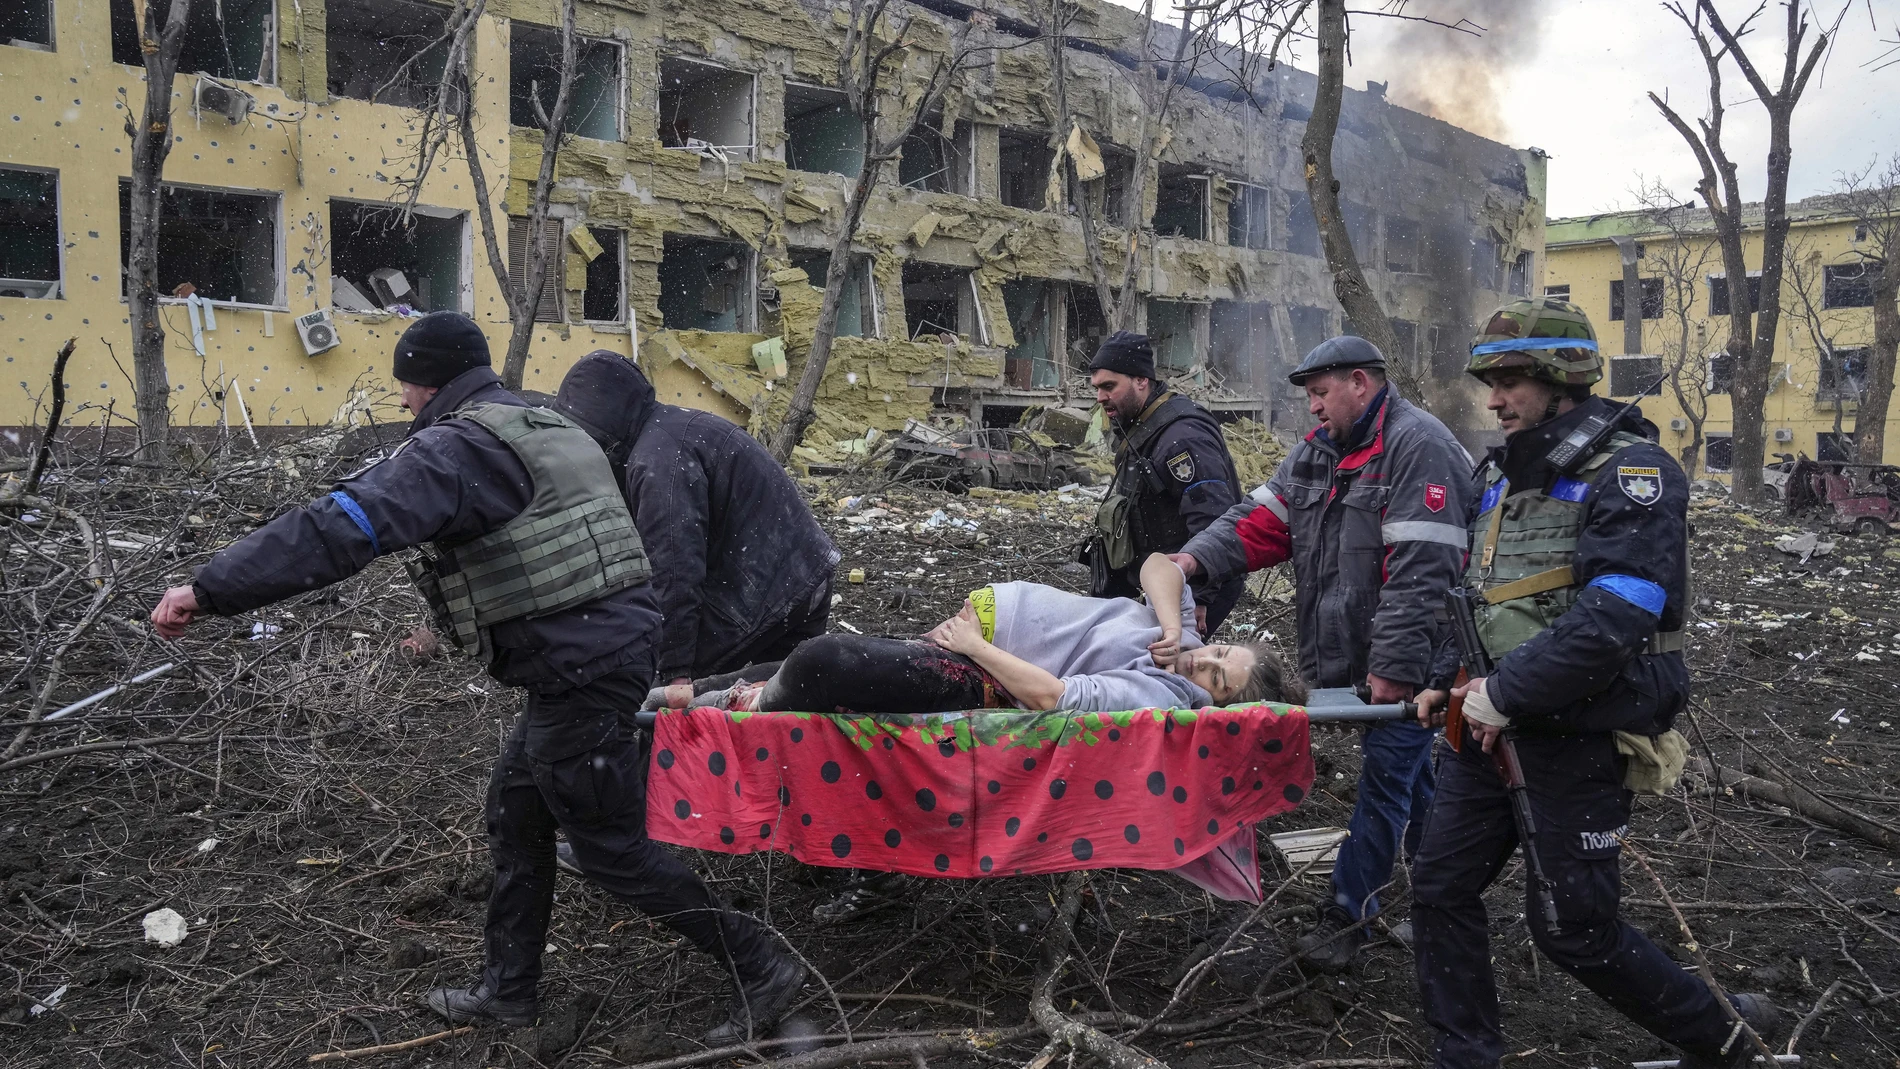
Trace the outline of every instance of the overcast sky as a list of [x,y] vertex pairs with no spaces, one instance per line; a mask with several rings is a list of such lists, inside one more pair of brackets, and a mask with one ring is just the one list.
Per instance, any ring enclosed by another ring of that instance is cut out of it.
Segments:
[[[1390,99],[1520,147],[1535,145],[1550,153],[1549,214],[1556,218],[1634,207],[1631,191],[1645,177],[1662,180],[1681,200],[1693,199],[1700,171],[1684,140],[1667,124],[1645,94],[1655,90],[1692,123],[1707,111],[1707,84],[1702,60],[1684,26],[1656,0],[1410,0],[1404,11],[1455,20],[1461,16],[1490,29],[1479,38],[1392,19],[1360,17],[1353,20],[1354,62],[1347,72],[1347,85],[1362,88],[1367,80],[1390,81]],[[1795,114],[1790,199],[1831,191],[1838,175],[1900,152],[1900,64],[1873,71],[1875,56],[1900,61],[1900,0],[1852,0],[1830,53],[1812,79]],[[1767,116],[1739,71],[1730,62],[1724,65],[1725,143],[1738,166],[1744,199],[1760,200],[1765,184]],[[1779,85],[1785,8],[1772,1],[1745,44],[1772,85]],[[1717,0],[1724,17],[1739,17],[1754,8],[1755,0]],[[1841,11],[1844,0],[1819,5],[1829,20]],[[1294,65],[1311,69],[1312,53],[1309,43]],[[1353,8],[1381,8],[1385,0],[1361,0]]]

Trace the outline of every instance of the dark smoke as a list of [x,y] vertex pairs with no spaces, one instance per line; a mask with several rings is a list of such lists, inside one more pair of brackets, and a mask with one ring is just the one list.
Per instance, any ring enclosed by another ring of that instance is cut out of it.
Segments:
[[1355,72],[1377,80],[1390,80],[1386,98],[1400,106],[1429,115],[1493,140],[1507,140],[1502,110],[1504,87],[1512,70],[1535,59],[1542,42],[1539,30],[1548,0],[1395,0],[1380,10],[1408,17],[1403,19],[1361,13],[1351,23]]

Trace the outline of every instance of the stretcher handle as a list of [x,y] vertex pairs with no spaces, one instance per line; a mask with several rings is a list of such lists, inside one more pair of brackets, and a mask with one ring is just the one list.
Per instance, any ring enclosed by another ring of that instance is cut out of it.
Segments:
[[[1390,704],[1310,707],[1306,710],[1309,722],[1323,723],[1373,722],[1416,719],[1417,705],[1408,701]],[[657,718],[657,711],[643,710],[635,713],[635,723],[641,729],[652,730]]]

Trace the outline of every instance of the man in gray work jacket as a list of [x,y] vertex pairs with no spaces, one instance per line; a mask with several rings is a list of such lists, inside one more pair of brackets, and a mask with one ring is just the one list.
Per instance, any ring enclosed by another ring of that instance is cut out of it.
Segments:
[[[1339,337],[1316,346],[1290,377],[1309,394],[1309,410],[1321,423],[1293,451],[1268,482],[1187,543],[1175,561],[1212,584],[1291,559],[1297,590],[1300,671],[1315,687],[1366,687],[1375,704],[1408,700],[1429,683],[1445,593],[1462,574],[1466,543],[1463,521],[1472,461],[1443,423],[1398,395],[1386,381],[1384,357],[1374,345],[1358,337]],[[1344,968],[1365,940],[1365,921],[1378,912],[1378,891],[1389,881],[1401,840],[1409,857],[1415,850],[1434,788],[1429,758],[1433,733],[1414,722],[1390,722],[1369,727],[1362,738],[1362,768],[1349,833],[1332,873],[1333,900],[1322,908],[1319,926],[1299,943],[1302,955],[1321,967]]]

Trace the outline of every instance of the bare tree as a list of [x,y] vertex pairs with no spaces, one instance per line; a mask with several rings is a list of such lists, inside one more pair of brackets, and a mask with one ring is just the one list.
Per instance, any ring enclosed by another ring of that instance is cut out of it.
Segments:
[[1786,34],[1780,85],[1772,88],[1740,43],[1766,5],[1758,6],[1731,30],[1711,0],[1696,0],[1692,7],[1679,0],[1664,5],[1685,25],[1703,58],[1707,75],[1710,111],[1693,127],[1655,92],[1649,98],[1694,152],[1703,175],[1697,189],[1712,214],[1729,280],[1747,279],[1743,244],[1743,208],[1736,167],[1723,146],[1722,64],[1726,60],[1739,68],[1768,115],[1770,132],[1763,206],[1762,309],[1753,315],[1744,300],[1730,300],[1730,335],[1726,348],[1732,360],[1733,484],[1737,498],[1752,504],[1763,497],[1764,411],[1780,315],[1780,293],[1788,228],[1787,189],[1791,156],[1791,117],[1831,37],[1831,30],[1818,33],[1803,59],[1803,44],[1810,28],[1800,0],[1786,0]]
[[170,387],[166,363],[166,333],[160,314],[160,295],[157,289],[163,170],[174,140],[170,123],[172,87],[184,38],[191,0],[172,0],[160,26],[161,0],[145,0],[134,4],[138,37],[145,64],[145,103],[135,126],[129,101],[125,130],[132,142],[126,291],[132,334],[139,448],[145,461],[163,462],[170,429]]
[[1862,464],[1884,463],[1884,431],[1890,409],[1896,366],[1896,350],[1900,348],[1900,156],[1891,156],[1883,166],[1871,166],[1860,175],[1843,175],[1837,183],[1844,209],[1854,222],[1857,239],[1853,253],[1871,276],[1868,280],[1872,298],[1873,344],[1867,364],[1865,385],[1856,418],[1857,450]]
[[[495,216],[474,113],[470,41],[488,0],[457,0],[444,23],[445,61],[441,80],[424,105],[423,129],[415,153],[416,166],[397,182],[406,212],[413,210],[432,165],[454,139],[461,141],[489,262],[509,312],[512,330],[501,373],[504,385],[513,390],[521,388],[541,295],[546,287],[554,249],[542,240],[559,151],[567,132],[577,65],[576,0],[561,0],[562,52],[552,109],[544,106],[542,87],[531,83],[529,96],[543,141],[539,167],[526,207],[526,268],[520,288],[511,280],[505,248],[507,233]],[[413,59],[391,76],[384,88],[407,76]]]
[[885,173],[887,164],[898,156],[906,139],[938,108],[956,75],[983,64],[976,56],[986,49],[968,44],[970,23],[959,27],[948,53],[930,55],[922,89],[913,105],[886,119],[883,113],[886,77],[898,76],[917,49],[910,35],[917,15],[909,15],[895,32],[880,31],[890,0],[851,0],[845,39],[839,58],[839,85],[847,106],[861,123],[864,156],[835,239],[824,284],[824,294],[805,367],[782,422],[769,446],[776,460],[785,464],[815,417],[813,406],[828,364],[845,287],[850,276],[851,252],[866,205]]
[[1833,409],[1833,432],[1838,435],[1845,431],[1846,407],[1850,402],[1858,403],[1862,385],[1851,380],[1842,353],[1836,349],[1835,338],[1847,324],[1848,317],[1838,310],[1827,309],[1825,300],[1826,268],[1821,251],[1800,235],[1791,237],[1784,250],[1783,311],[1806,333],[1817,355],[1817,401],[1830,401]]
[[[1662,315],[1667,339],[1662,346],[1664,381],[1689,427],[1689,441],[1678,451],[1683,470],[1694,479],[1702,462],[1710,395],[1715,388],[1717,354],[1708,353],[1706,328],[1696,312],[1702,282],[1710,266],[1721,258],[1712,230],[1701,224],[1690,205],[1680,204],[1660,182],[1646,184],[1635,193],[1651,228],[1644,236],[1644,261],[1662,282]],[[1728,284],[1729,300],[1748,300],[1745,285],[1739,292],[1732,282]],[[1626,297],[1626,313],[1632,308]]]

